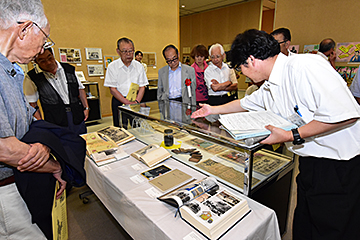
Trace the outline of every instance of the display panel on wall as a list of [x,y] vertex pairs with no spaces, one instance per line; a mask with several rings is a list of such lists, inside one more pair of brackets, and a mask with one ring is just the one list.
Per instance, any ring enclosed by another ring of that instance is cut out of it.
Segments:
[[358,70],[358,66],[338,66],[337,65],[336,70],[346,82],[348,86],[350,86]]
[[350,64],[360,64],[360,42],[348,42],[344,43],[337,43],[336,52],[336,62],[346,62]]
[[309,45],[304,45],[304,48],[303,53],[316,53],[319,49],[319,44],[311,44]]
[[70,48],[59,48],[59,50],[60,62],[73,63],[80,63],[82,62],[81,53],[80,49]]
[[104,66],[106,70],[108,66],[111,62],[112,62],[121,57],[117,56],[111,56],[107,55],[105,56],[104,57]]
[[104,71],[103,66],[102,64],[95,64],[91,65],[87,65],[88,73],[89,77],[96,76],[102,76],[104,75]]
[[84,74],[83,71],[75,71],[75,73],[78,79],[82,82],[86,82],[86,79]]
[[88,60],[102,60],[102,49],[100,48],[85,48],[86,58]]
[[151,66],[156,66],[156,53],[154,52],[145,52],[144,51],[143,56],[142,62],[146,64],[148,67]]

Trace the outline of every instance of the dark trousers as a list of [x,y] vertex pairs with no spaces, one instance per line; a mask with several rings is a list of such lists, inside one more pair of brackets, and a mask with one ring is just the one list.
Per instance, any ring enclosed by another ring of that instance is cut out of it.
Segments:
[[76,125],[73,122],[73,115],[71,111],[67,112],[68,127],[70,131],[74,132],[75,134],[79,135],[87,133],[87,129],[84,121],[83,120],[80,124]]
[[236,99],[236,97],[235,95],[231,95],[229,96],[226,94],[219,96],[209,96],[208,103],[209,105],[213,106],[222,105],[232,101]]
[[294,215],[293,230],[293,240],[319,240],[323,239],[325,240],[360,239],[360,173],[360,155],[348,161],[335,160],[322,158],[308,157],[299,157],[299,169],[300,173],[297,177],[297,204]]
[[[112,97],[112,107],[113,121],[113,125],[116,127],[120,127],[119,111],[118,107],[124,105],[114,97]],[[129,123],[132,124],[132,122],[133,118],[130,115],[126,114],[122,114],[122,127],[126,129],[127,129]]]

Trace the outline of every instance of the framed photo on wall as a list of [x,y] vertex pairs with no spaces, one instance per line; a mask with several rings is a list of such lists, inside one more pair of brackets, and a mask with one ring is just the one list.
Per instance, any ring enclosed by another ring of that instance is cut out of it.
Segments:
[[104,75],[104,71],[103,66],[102,64],[98,64],[88,65],[90,64],[87,65],[88,73],[89,77],[96,76],[102,76]]
[[71,63],[81,63],[82,61],[81,57],[81,53],[80,49],[70,48],[59,48],[59,54],[60,62]]
[[146,64],[149,68],[150,67],[156,66],[156,53],[154,52],[143,52],[143,57],[142,62]]
[[102,60],[102,49],[100,48],[85,48],[86,58],[88,60]]
[[119,58],[120,58],[119,56],[115,56],[105,55],[104,58],[104,66],[106,70],[108,66],[111,62],[112,62],[118,59]]

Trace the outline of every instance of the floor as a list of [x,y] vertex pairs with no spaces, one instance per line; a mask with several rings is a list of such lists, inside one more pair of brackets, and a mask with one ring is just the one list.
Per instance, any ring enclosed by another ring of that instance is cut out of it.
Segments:
[[[80,201],[79,194],[91,190],[86,186],[79,188],[73,188],[68,194],[67,202],[68,218],[69,240],[95,240],[100,239],[104,240],[108,239],[115,240],[128,240],[132,239],[126,232],[117,222],[107,210],[97,197],[93,194],[88,196],[88,203],[85,205],[81,199]],[[292,223],[293,213],[296,203],[296,184],[293,179],[293,187],[291,191],[291,197],[290,210],[287,231],[282,238],[282,240],[292,240]],[[92,132],[107,126],[112,125],[112,117],[106,117],[101,120],[87,125],[88,132]],[[294,180],[297,173],[297,163],[296,161]],[[242,92],[238,95],[243,96]]]

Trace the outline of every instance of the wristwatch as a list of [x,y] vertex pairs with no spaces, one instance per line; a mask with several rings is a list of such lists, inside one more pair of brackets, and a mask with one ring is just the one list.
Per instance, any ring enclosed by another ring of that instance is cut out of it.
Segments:
[[293,135],[294,141],[293,139],[293,144],[295,145],[299,145],[304,143],[306,141],[300,137],[299,133],[297,128],[295,129],[293,129],[291,130]]
[[90,110],[90,108],[89,107],[85,107],[84,110]]

